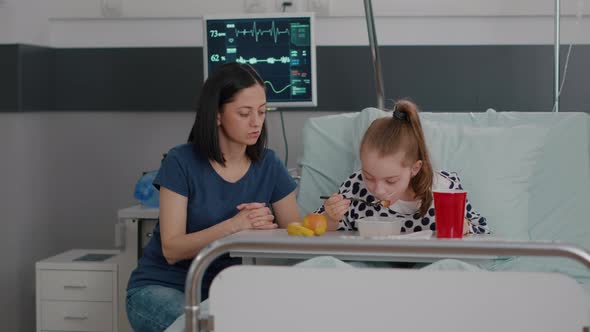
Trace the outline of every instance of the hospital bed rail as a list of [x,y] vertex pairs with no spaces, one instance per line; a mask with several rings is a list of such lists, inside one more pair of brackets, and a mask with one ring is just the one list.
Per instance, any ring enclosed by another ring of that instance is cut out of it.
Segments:
[[213,330],[213,320],[207,315],[201,315],[200,306],[202,299],[201,286],[206,269],[217,258],[232,251],[257,250],[263,249],[287,254],[304,252],[309,254],[326,255],[334,254],[343,255],[377,255],[382,256],[391,255],[392,251],[398,254],[410,254],[414,257],[437,257],[444,258],[455,255],[460,255],[466,258],[484,255],[492,255],[500,257],[526,256],[563,257],[577,261],[590,269],[590,252],[581,247],[559,242],[549,242],[537,241],[527,242],[486,240],[486,241],[438,240],[388,240],[362,239],[332,238],[305,238],[296,237],[285,239],[259,239],[255,241],[247,239],[218,239],[200,251],[191,264],[187,276],[185,288],[186,304],[185,308],[186,324],[186,331],[193,331],[200,332]]

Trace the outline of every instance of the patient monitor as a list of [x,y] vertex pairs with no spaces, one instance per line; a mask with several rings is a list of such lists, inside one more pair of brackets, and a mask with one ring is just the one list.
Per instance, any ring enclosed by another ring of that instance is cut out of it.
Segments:
[[252,65],[259,73],[263,79],[267,90],[267,103],[269,107],[317,106],[316,81],[316,55],[314,33],[314,18],[313,13],[290,13],[284,14],[274,13],[272,14],[209,16],[203,17],[204,27],[204,78],[223,63],[236,62]]

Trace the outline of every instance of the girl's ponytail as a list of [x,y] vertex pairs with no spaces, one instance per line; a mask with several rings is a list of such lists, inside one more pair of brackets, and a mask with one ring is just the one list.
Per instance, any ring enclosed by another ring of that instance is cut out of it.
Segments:
[[422,162],[421,170],[411,179],[410,184],[416,196],[421,201],[420,212],[422,216],[426,214],[432,202],[433,171],[420,120],[417,107],[413,102],[403,99],[396,102],[394,106],[392,116],[388,118],[381,118],[374,121],[367,130],[362,140],[360,148],[361,152],[367,146],[377,149],[382,155],[391,155],[396,153],[401,150],[405,152],[406,159],[405,162],[411,165],[420,159]]
[[420,213],[423,217],[427,212],[432,202],[432,187],[434,174],[419,116],[417,106],[409,100],[401,100],[395,103],[393,114],[394,121],[407,122],[411,129],[410,132],[412,134],[414,143],[416,147],[415,160],[422,160],[422,165],[420,171],[411,179],[410,184],[417,197],[421,202]]

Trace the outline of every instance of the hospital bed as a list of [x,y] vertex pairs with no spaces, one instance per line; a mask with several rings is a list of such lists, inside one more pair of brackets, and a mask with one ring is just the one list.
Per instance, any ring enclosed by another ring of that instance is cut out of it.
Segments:
[[[334,269],[273,267],[238,267],[225,270],[212,284],[210,319],[201,320],[203,331],[209,321],[219,332],[230,326],[219,321],[223,315],[242,325],[241,330],[264,330],[246,328],[248,322],[270,321],[281,325],[280,330],[337,330],[342,331],[387,329],[396,322],[406,330],[440,329],[444,315],[435,313],[442,307],[456,313],[464,324],[449,327],[454,331],[494,328],[495,330],[578,331],[589,323],[590,275],[588,267],[554,257],[574,248],[586,254],[590,244],[590,115],[583,113],[498,112],[490,110],[482,113],[420,113],[434,168],[458,172],[472,204],[487,218],[495,236],[506,241],[444,243],[463,254],[491,250],[506,257],[482,262],[476,271],[444,271],[444,262],[428,270],[366,269],[338,270]],[[342,180],[361,165],[356,155],[362,135],[373,119],[391,114],[371,107],[360,112],[310,118],[302,132],[304,150],[298,199],[301,213],[311,212],[321,205],[320,196],[336,191]],[[442,258],[449,251],[438,246],[439,241],[402,241],[405,245],[439,251]],[[187,294],[191,330],[197,325],[194,293],[190,290]],[[289,241],[282,243],[261,243],[271,250],[277,246],[294,244]],[[426,279],[444,287],[425,288]],[[496,310],[504,309],[504,319],[493,315]],[[551,325],[552,320],[564,318],[559,325]],[[325,289],[331,280],[338,288]],[[366,244],[355,242],[350,251]],[[440,289],[452,289],[449,293],[437,294]],[[403,311],[409,301],[413,310]],[[440,321],[435,325],[424,325],[428,321]],[[315,322],[343,325],[322,326]],[[326,248],[320,254],[328,254],[333,249]],[[344,244],[328,243],[341,249]],[[422,309],[419,316],[410,313]],[[387,245],[399,246],[398,240]],[[573,314],[571,307],[582,310]],[[281,308],[290,315],[280,315]],[[553,271],[564,275],[559,279]],[[398,284],[387,280],[402,280]],[[522,312],[521,308],[536,308]],[[464,244],[475,246],[469,250]],[[504,251],[507,244],[512,251]],[[286,320],[272,320],[276,316]],[[269,308],[280,308],[271,313]],[[404,320],[405,315],[415,320]],[[237,285],[230,283],[238,278]],[[398,247],[387,250],[403,250]]]
[[417,255],[447,254],[482,255],[564,256],[578,261],[590,269],[590,253],[582,248],[558,243],[439,240],[387,240],[336,238],[299,238],[259,241],[226,238],[216,241],[200,252],[191,265],[186,284],[186,331],[355,331],[378,330],[427,331],[586,331],[590,320],[590,305],[580,286],[571,278],[558,274],[513,272],[410,270],[368,268],[364,269],[258,266],[231,267],[221,272],[212,284],[207,310],[202,308],[200,289],[205,270],[214,259],[233,250],[266,249],[285,253],[296,252],[346,253],[350,255],[385,255],[389,252],[399,252]]
[[[473,207],[486,217],[495,237],[519,241],[560,241],[590,249],[590,115],[586,113],[506,112],[489,111],[476,113],[463,113],[423,112],[420,116],[434,169],[456,171],[459,175]],[[309,118],[303,129],[302,137],[304,150],[301,162],[301,178],[298,201],[302,214],[313,211],[323,203],[319,197],[336,191],[343,180],[360,166],[358,150],[363,133],[374,119],[392,114],[373,108],[368,108],[360,112]],[[567,261],[550,258],[517,257],[512,259],[488,262],[482,268],[495,271],[521,271],[562,272],[574,277],[583,284],[590,295],[590,276],[589,271]]]

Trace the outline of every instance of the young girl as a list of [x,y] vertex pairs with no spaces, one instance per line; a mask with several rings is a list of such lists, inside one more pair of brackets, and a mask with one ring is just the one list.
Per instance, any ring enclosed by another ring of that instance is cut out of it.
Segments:
[[[339,191],[331,196],[318,211],[328,217],[328,230],[357,230],[356,221],[363,218],[377,216],[401,220],[403,224],[401,232],[408,233],[436,229],[432,192],[433,189],[462,189],[458,174],[446,171],[434,172],[431,165],[416,105],[408,100],[400,100],[395,104],[392,116],[378,119],[371,124],[364,135],[360,147],[361,170],[355,172],[340,186]],[[464,233],[490,233],[486,219],[473,209],[472,205],[466,201]],[[366,204],[355,201],[351,203],[352,197],[359,198],[370,203],[381,200],[381,204]]]
[[[266,98],[263,81],[251,66],[234,63],[222,66],[209,77],[203,87],[193,126],[187,143],[172,148],[165,158],[153,183],[160,191],[160,218],[138,264],[130,278],[127,291],[127,312],[130,323],[135,331],[163,331],[183,313],[185,297],[184,289],[187,272],[191,262],[200,250],[215,240],[245,229],[261,230],[270,229],[300,220],[295,198],[296,185],[283,164],[272,151],[266,148],[266,129],[265,124]],[[207,298],[210,283],[217,273],[226,267],[240,262],[225,255],[213,262],[206,271],[202,285],[202,294]]]

